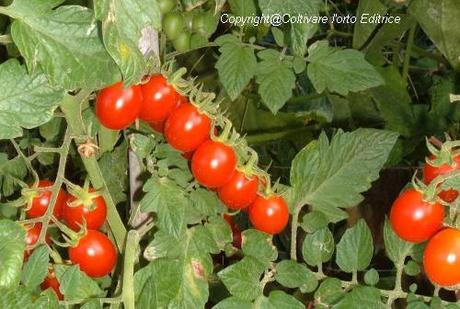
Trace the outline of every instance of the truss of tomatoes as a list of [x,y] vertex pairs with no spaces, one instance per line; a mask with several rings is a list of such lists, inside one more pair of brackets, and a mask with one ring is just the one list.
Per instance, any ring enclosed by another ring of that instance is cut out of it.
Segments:
[[[68,256],[72,264],[79,265],[80,269],[89,276],[94,278],[106,276],[114,269],[117,261],[117,254],[115,246],[109,238],[103,233],[97,230],[102,227],[106,220],[107,214],[107,207],[103,197],[97,194],[93,188],[88,188],[88,190],[83,190],[80,197],[68,193],[62,189],[59,190],[53,211],[53,214],[56,219],[61,220],[65,223],[67,227],[75,231],[80,231],[83,225],[87,226],[75,241],[75,243],[70,245],[68,249]],[[51,187],[55,184],[47,180],[41,180],[36,187],[32,188],[30,198],[26,212],[26,216],[31,219],[35,218],[39,218],[46,214],[50,204],[52,194]],[[59,288],[59,282],[55,275],[53,266],[51,264],[49,272],[40,287],[44,290],[50,288],[54,290],[57,296],[61,301],[64,297]],[[25,226],[26,232],[26,244],[29,248],[37,243],[42,229],[42,223],[33,223],[35,224]],[[27,249],[24,255],[25,260],[29,257],[31,250]],[[45,241],[50,244],[50,237],[46,234]]]
[[[420,243],[427,242],[424,252],[423,261],[424,270],[429,279],[440,286],[449,287],[460,285],[460,230],[449,227],[444,227],[444,218],[445,214],[444,207],[439,200],[449,203],[454,202],[458,196],[458,192],[453,189],[444,190],[438,193],[438,197],[433,200],[425,198],[424,189],[416,188],[410,188],[401,193],[399,197],[393,203],[390,215],[390,221],[394,231],[401,238],[406,241],[413,243]],[[450,164],[444,163],[433,165],[430,163],[436,160],[436,156],[432,155],[428,159],[423,168],[423,181],[425,185],[428,185],[438,177],[456,170],[460,170],[460,155],[453,156]]]
[[153,129],[164,135],[167,142],[175,149],[182,152],[186,158],[191,158],[191,170],[196,180],[200,185],[216,191],[221,201],[231,210],[244,210],[248,212],[250,221],[255,228],[269,234],[278,234],[286,227],[289,217],[288,205],[282,197],[274,193],[266,195],[259,193],[259,186],[262,182],[256,175],[252,175],[246,172],[244,166],[237,166],[237,155],[231,144],[223,140],[211,137],[210,133],[213,129],[212,118],[178,92],[173,84],[169,83],[166,77],[161,74],[150,76],[144,84],[124,88],[122,83],[117,83],[100,91],[96,99],[96,114],[102,125],[109,129],[120,130],[127,128],[137,119],[148,122]]

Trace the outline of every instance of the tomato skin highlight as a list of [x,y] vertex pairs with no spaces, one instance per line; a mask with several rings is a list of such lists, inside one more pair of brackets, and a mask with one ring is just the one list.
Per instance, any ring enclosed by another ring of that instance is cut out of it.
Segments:
[[153,122],[151,121],[160,122],[166,120],[173,108],[178,104],[179,96],[174,87],[168,83],[167,79],[162,74],[157,74],[150,77],[149,81],[141,86],[143,98],[141,112],[140,110],[139,118],[147,122]]
[[264,197],[259,195],[254,202],[249,208],[249,218],[252,225],[259,230],[269,234],[277,234],[284,230],[288,223],[289,219],[289,210],[286,202],[283,197],[275,195]]
[[200,113],[197,108],[190,103],[183,103],[172,112],[165,124],[165,137],[168,143],[174,148],[180,151],[185,152],[193,151],[204,142],[209,139],[209,134],[211,127],[211,121],[208,116]]
[[[49,190],[38,192],[38,196],[34,197],[30,209],[26,211],[26,216],[29,218],[35,218],[43,216],[46,212],[49,206],[51,199],[52,192],[53,191]],[[53,214],[56,218],[60,219],[62,215],[62,208],[65,201],[67,197],[65,191],[61,188],[59,190],[55,205],[53,210]],[[53,186],[54,184],[53,182],[46,180],[40,180],[38,184],[38,188],[41,188]]]
[[426,274],[431,281],[442,286],[452,286],[460,283],[460,231],[452,228],[446,228],[435,235],[428,243],[424,252],[423,263]]
[[193,155],[191,167],[192,173],[199,184],[209,188],[217,188],[223,186],[229,181],[236,169],[237,157],[233,148],[221,142],[209,140],[200,145]]
[[232,176],[228,182],[224,185],[218,189],[218,195],[221,201],[229,208],[233,210],[237,210],[246,208],[253,203],[256,198],[259,184],[259,179],[255,176],[249,178],[242,172],[237,170]]
[[426,241],[442,228],[444,216],[444,209],[442,205],[436,202],[430,203],[423,200],[423,194],[412,188],[403,192],[393,203],[390,215],[390,221],[393,229],[399,237],[409,242],[418,243]]
[[[87,229],[92,229],[96,230],[102,227],[105,222],[107,215],[107,207],[103,197],[99,196],[92,200],[94,204],[94,209],[91,210],[87,207],[81,204],[75,207],[70,207],[68,203],[74,202],[77,198],[74,196],[69,196],[69,197],[63,208],[62,216],[68,226],[75,231],[78,231],[82,228],[77,224],[83,225],[83,217],[85,220]],[[94,189],[90,189],[89,192],[94,192]]]
[[130,126],[137,119],[142,107],[142,91],[140,86],[136,85],[126,88],[125,89],[122,82],[118,82],[108,87],[103,89],[97,94],[96,103],[96,116],[104,127],[114,130],[121,130]]
[[60,288],[60,284],[54,272],[55,271],[49,271],[48,275],[46,276],[44,280],[41,284],[40,286],[43,291],[48,289],[49,288],[50,288],[54,291],[60,301],[64,299],[64,295],[61,293]]
[[[428,185],[430,183],[437,177],[441,175],[444,175],[453,171],[460,169],[460,155],[456,155],[453,159],[454,160],[453,165],[444,164],[438,167],[434,167],[427,163],[424,164],[423,171],[423,179],[424,183]],[[439,192],[439,197],[445,201],[450,203],[454,201],[459,195],[458,191],[453,189],[450,189]],[[429,157],[430,160],[434,160],[437,158],[433,155]]]
[[88,230],[86,235],[82,237],[75,247],[70,247],[68,251],[69,257],[73,264],[78,264],[81,270],[91,277],[102,277],[107,275],[112,271],[116,264],[117,260],[117,254],[115,246],[105,234],[95,230]]

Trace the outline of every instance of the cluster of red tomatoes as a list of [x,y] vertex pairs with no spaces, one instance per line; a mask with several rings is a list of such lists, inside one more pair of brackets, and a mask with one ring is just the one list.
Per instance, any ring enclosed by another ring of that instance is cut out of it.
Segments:
[[246,173],[244,167],[238,165],[237,155],[233,147],[227,141],[216,138],[211,138],[210,132],[214,132],[212,117],[198,107],[176,91],[175,87],[161,74],[157,74],[150,77],[145,84],[124,88],[121,82],[99,91],[96,101],[96,113],[101,123],[106,127],[112,129],[123,129],[129,126],[138,118],[149,123],[152,128],[164,135],[167,142],[175,149],[182,152],[186,158],[191,159],[191,170],[197,182],[201,185],[217,192],[220,199],[230,210],[247,210],[251,222],[254,227],[266,233],[273,234],[281,232],[288,223],[289,214],[287,204],[282,197],[273,193],[263,195],[259,193],[259,187],[264,184],[257,176]]
[[[54,218],[64,221],[65,225],[75,231],[80,231],[85,224],[86,228],[84,235],[77,239],[76,244],[70,246],[67,253],[71,264],[78,264],[81,270],[91,277],[102,277],[109,274],[115,267],[117,259],[117,253],[115,247],[110,239],[103,232],[98,231],[106,221],[107,209],[104,199],[94,189],[90,188],[87,190],[82,190],[79,196],[72,195],[60,188],[53,211]],[[38,218],[45,215],[50,204],[52,192],[50,188],[55,183],[45,180],[39,181],[37,190],[32,197],[25,214],[29,218]],[[30,226],[26,226],[26,244],[31,247],[37,243],[42,227],[41,223],[36,223]],[[63,299],[53,268],[50,266],[50,271],[41,286],[43,290],[52,287],[60,299]],[[25,251],[26,260],[30,254],[30,250]],[[48,234],[45,241],[50,242]]]
[[[423,190],[411,188],[401,193],[400,195],[394,202],[391,210],[390,219],[393,229],[400,238],[413,243],[420,243],[428,241],[424,251],[423,264],[425,272],[432,282],[442,286],[452,286],[460,284],[460,231],[453,228],[444,228],[444,206],[437,200],[430,200],[425,197]],[[423,180],[426,185],[430,184],[436,177],[444,175],[460,168],[460,156],[454,156],[452,165],[446,163],[435,166],[429,164],[437,158],[432,155],[424,166],[423,173]],[[458,191],[451,189],[439,192],[438,197],[447,203],[451,203],[455,201],[458,196]]]

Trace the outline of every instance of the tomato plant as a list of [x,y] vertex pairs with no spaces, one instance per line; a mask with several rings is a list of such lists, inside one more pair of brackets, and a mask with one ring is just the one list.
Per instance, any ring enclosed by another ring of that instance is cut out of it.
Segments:
[[0,0],[0,303],[2,308],[176,308],[180,309],[275,308],[458,308],[458,255],[460,168],[460,101],[458,82],[460,39],[457,29],[460,7],[455,0],[380,1],[376,0],[331,1],[195,0],[65,0]]
[[125,88],[122,82],[118,82],[113,85],[103,89],[98,93],[96,101],[96,114],[101,124],[110,129],[117,130],[123,129],[131,125],[136,119],[138,117],[142,107],[142,92],[140,86],[133,86]]
[[139,118],[148,122],[164,122],[172,110],[177,106],[179,99],[179,95],[176,91],[173,86],[169,84],[165,77],[161,75],[152,75],[146,83],[141,86],[143,98],[141,112],[140,110]]
[[[27,217],[32,218],[36,218],[45,215],[50,204],[52,191],[48,190],[42,191],[34,191],[31,196],[31,200],[27,208],[26,213]],[[66,198],[66,194],[63,190],[59,190],[58,194],[53,211],[53,215],[57,218],[60,218],[62,214],[62,207],[65,202]],[[45,188],[53,186],[54,184],[53,182],[46,180],[39,180],[37,188]]]
[[90,193],[96,191],[91,187],[88,193],[85,192],[82,197],[78,197],[71,195],[68,198],[62,210],[62,218],[71,229],[78,230],[85,224],[87,228],[96,230],[102,227],[105,222],[107,215],[107,206],[102,196],[98,196],[92,197]]
[[81,238],[75,246],[69,248],[69,257],[72,263],[79,265],[81,270],[91,277],[102,277],[108,275],[115,267],[117,260],[117,255],[115,247],[108,237],[99,231],[93,230],[88,230],[86,234]]
[[423,194],[415,189],[408,189],[402,193],[394,202],[391,210],[390,219],[393,228],[398,235],[398,236],[407,241],[418,243],[426,241],[442,228],[444,216],[444,210],[442,205],[436,202],[429,202],[424,200]]

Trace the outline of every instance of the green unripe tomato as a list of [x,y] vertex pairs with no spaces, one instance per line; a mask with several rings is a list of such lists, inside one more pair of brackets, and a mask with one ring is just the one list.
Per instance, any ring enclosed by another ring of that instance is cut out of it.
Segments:
[[217,24],[217,20],[214,15],[210,12],[202,12],[204,13],[199,13],[194,16],[193,21],[193,31],[202,35],[206,37],[208,37],[216,30]]
[[163,14],[169,13],[170,12],[175,8],[176,4],[176,0],[157,0],[158,6],[159,4],[160,12]]
[[194,13],[193,11],[188,11],[190,12],[185,12],[183,13],[184,23],[187,29],[191,32],[193,31],[193,27]]
[[185,31],[184,31],[179,34],[179,36],[173,41],[173,45],[176,51],[179,52],[185,52],[189,50],[190,48],[190,43],[191,35],[189,32]]
[[163,29],[168,38],[173,41],[178,38],[181,33],[183,33],[184,24],[184,20],[181,14],[177,12],[170,12],[165,15],[163,21]]

